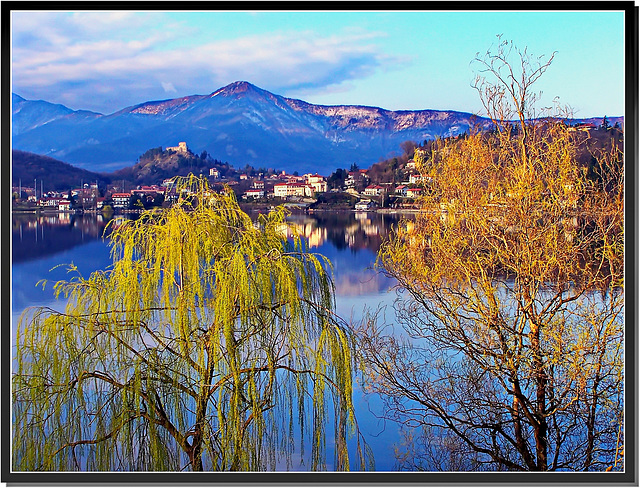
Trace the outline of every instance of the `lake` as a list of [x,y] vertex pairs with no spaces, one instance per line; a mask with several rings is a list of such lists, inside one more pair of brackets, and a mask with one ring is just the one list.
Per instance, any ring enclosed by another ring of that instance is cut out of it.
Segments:
[[[61,310],[64,304],[54,299],[52,285],[57,280],[70,278],[64,265],[73,263],[84,277],[96,270],[104,269],[111,264],[108,243],[102,237],[108,220],[101,215],[56,214],[37,216],[33,214],[15,214],[12,218],[12,322],[14,330],[19,316],[27,306],[48,306]],[[337,314],[349,322],[361,319],[365,307],[372,309],[386,307],[387,320],[393,315],[392,305],[397,295],[392,289],[394,282],[373,269],[377,252],[382,241],[401,217],[395,214],[358,213],[339,213],[295,214],[287,219],[307,241],[312,252],[323,254],[333,262]],[[377,397],[365,394],[356,387],[357,420],[363,435],[373,451],[377,471],[391,471],[395,469],[394,444],[400,441],[400,426],[394,423],[377,418],[381,411],[381,402]],[[51,281],[45,288],[36,285],[41,280]],[[328,465],[333,456],[327,455]]]

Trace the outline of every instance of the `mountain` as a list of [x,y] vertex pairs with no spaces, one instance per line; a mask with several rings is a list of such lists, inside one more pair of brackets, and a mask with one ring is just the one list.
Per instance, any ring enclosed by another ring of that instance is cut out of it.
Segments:
[[342,105],[338,106],[321,106],[276,95],[242,80],[205,95],[196,95],[166,100],[146,102],[106,115],[83,111],[74,111],[62,106],[40,101],[29,101],[13,95],[13,148],[56,157],[82,168],[105,172],[112,171],[133,165],[138,157],[151,147],[174,146],[183,140],[196,155],[205,150],[213,156],[239,167],[249,164],[255,167],[278,168],[290,171],[329,173],[339,167],[349,167],[353,162],[363,168],[400,152],[400,144],[407,139],[416,142],[454,135],[467,131],[477,123],[489,128],[490,121],[465,112],[427,110],[407,111],[391,111],[375,107]]
[[324,173],[337,167],[347,167],[355,162],[363,168],[400,150],[398,145],[405,140],[421,141],[439,136],[454,135],[469,129],[476,121],[487,122],[468,113],[430,110],[394,112],[375,107],[355,106],[321,106],[276,95],[246,82],[236,82],[206,95],[198,95],[139,104],[108,115],[79,111],[41,101],[30,101],[13,94],[13,148],[58,158],[80,167],[97,171],[112,171],[134,164],[137,157],[151,147],[175,145],[184,140],[196,154],[203,150],[236,166],[277,167],[289,171],[316,171]]

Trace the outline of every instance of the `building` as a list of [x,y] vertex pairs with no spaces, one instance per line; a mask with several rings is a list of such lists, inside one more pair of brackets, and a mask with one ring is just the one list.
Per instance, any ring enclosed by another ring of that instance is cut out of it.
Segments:
[[323,193],[328,190],[328,186],[325,177],[317,174],[305,174],[304,178],[307,184],[312,187],[315,193]]
[[419,197],[423,189],[419,188],[408,188],[406,193],[408,197],[413,198]]
[[141,186],[136,189],[131,191],[132,195],[146,196],[150,196],[154,197],[160,194],[164,194],[166,190],[166,187],[155,185],[151,185],[149,186]]
[[364,194],[370,196],[379,196],[383,194],[384,193],[384,189],[382,186],[378,185],[370,185],[365,188]]
[[166,150],[168,151],[172,151],[180,153],[186,153],[189,151],[188,150],[186,142],[179,142],[178,146],[174,147],[167,147]]
[[175,177],[173,178],[168,178],[163,180],[162,185],[164,187],[168,189],[175,188]]
[[376,204],[371,200],[366,199],[360,201],[356,203],[355,208],[355,210],[366,211],[375,208]]
[[408,188],[406,185],[400,185],[396,187],[395,192],[397,194],[403,196],[407,196],[407,192]]
[[209,176],[213,177],[213,179],[219,179],[220,177],[220,173],[218,169],[216,168],[210,168],[209,172]]
[[359,170],[355,171],[349,171],[346,179],[345,180],[345,185],[347,188],[351,188],[361,183],[366,183],[369,179],[367,174],[367,170]]
[[40,198],[38,202],[39,205],[46,207],[54,208],[58,208],[60,200],[62,200],[60,198],[56,198],[50,197],[52,198]]
[[250,189],[245,192],[244,195],[245,198],[264,198],[266,192],[262,189],[257,189],[253,188],[255,189]]
[[111,197],[113,201],[114,208],[128,208],[130,203],[131,193],[113,193]]
[[65,212],[67,212],[71,210],[71,203],[69,200],[65,199],[60,199],[58,203],[58,211]]
[[284,198],[291,196],[312,196],[313,192],[313,188],[308,185],[300,183],[280,183],[274,185],[274,196]]

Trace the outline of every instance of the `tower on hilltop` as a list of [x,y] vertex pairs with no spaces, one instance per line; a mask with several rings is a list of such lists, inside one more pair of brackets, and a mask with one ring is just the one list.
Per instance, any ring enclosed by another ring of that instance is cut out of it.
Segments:
[[172,151],[182,153],[187,153],[188,151],[187,145],[186,142],[179,142],[178,146],[174,147],[167,147],[166,150],[168,151]]

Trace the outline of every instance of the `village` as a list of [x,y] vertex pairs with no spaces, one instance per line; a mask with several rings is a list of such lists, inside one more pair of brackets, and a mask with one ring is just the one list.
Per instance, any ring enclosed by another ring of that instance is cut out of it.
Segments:
[[[219,192],[231,187],[240,203],[247,206],[284,204],[289,207],[312,210],[318,202],[323,209],[336,208],[367,211],[385,208],[416,208],[415,200],[422,194],[425,179],[417,172],[413,159],[406,164],[407,179],[399,184],[371,180],[370,170],[353,167],[351,171],[338,170],[330,177],[309,173],[300,176],[297,172],[289,174],[284,171],[268,174],[235,172],[230,175],[221,175],[219,168],[211,167],[206,177],[213,191]],[[150,185],[137,185],[132,188],[130,183],[123,181],[100,187],[97,182],[80,182],[80,186],[66,191],[45,191],[43,181],[34,180],[33,187],[22,186],[13,187],[13,199],[14,211],[75,212],[95,212],[134,213],[153,207],[167,207],[177,202],[180,196],[176,188],[176,176]],[[180,142],[177,147],[166,147],[170,151],[183,152],[188,150],[185,142]],[[333,177],[341,172],[342,178]],[[182,188],[183,195],[190,192]]]

